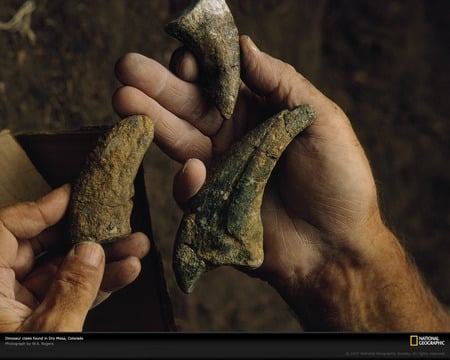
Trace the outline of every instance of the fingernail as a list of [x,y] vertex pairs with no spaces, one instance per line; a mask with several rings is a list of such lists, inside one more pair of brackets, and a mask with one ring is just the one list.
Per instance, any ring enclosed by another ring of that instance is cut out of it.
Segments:
[[103,259],[103,251],[102,246],[98,244],[90,241],[86,241],[77,244],[74,248],[74,254],[78,257],[84,262],[88,265],[97,266],[100,264]]
[[191,162],[192,159],[188,159],[185,163],[181,171],[181,173],[185,173],[186,170],[188,166],[189,162]]
[[247,36],[247,40],[249,48],[250,48],[254,51],[259,51],[258,47],[256,45],[253,41],[250,36]]
[[179,70],[179,74],[178,74],[183,80],[192,82],[196,80],[198,76],[198,67],[196,63],[196,61],[194,57],[191,53],[185,53],[180,64]]
[[71,184],[67,183],[63,185],[62,184],[61,188],[70,193],[71,189]]

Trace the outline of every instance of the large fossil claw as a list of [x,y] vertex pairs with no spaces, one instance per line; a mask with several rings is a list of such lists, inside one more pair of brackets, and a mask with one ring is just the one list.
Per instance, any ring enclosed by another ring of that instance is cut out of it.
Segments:
[[315,116],[311,105],[302,105],[290,111],[285,110],[270,118],[253,130],[232,146],[225,156],[214,163],[205,183],[196,196],[190,200],[178,230],[174,251],[173,265],[178,284],[184,292],[189,293],[193,291],[196,282],[203,272],[222,265],[230,265],[253,269],[259,267],[263,260],[263,230],[260,211],[264,189],[268,179],[276,163],[291,140],[312,122]]
[[69,217],[69,237],[74,244],[83,241],[94,241],[100,243],[113,242],[128,235],[131,231],[130,218],[133,205],[132,198],[134,194],[134,180],[139,167],[146,152],[153,139],[153,125],[151,119],[142,115],[135,115],[121,120],[103,136],[99,139],[94,149],[89,153],[84,166],[73,187],[68,213]]
[[166,30],[169,34],[181,41],[196,56],[200,66],[200,83],[210,101],[214,103],[224,117],[229,119],[233,113],[240,84],[240,55],[238,31],[229,8],[224,0],[198,0],[185,10],[181,16],[167,25]]

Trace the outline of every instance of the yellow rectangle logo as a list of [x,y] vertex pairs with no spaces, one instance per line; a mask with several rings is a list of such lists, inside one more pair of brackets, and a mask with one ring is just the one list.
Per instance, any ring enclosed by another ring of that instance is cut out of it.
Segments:
[[410,347],[413,347],[418,346],[418,335],[410,335]]

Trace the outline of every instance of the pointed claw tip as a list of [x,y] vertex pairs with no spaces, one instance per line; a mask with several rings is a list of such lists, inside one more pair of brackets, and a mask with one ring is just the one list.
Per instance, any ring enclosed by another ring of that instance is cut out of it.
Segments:
[[215,105],[225,119],[230,119],[233,113],[236,102],[240,84],[240,58],[239,33],[230,10],[224,0],[200,0],[192,4],[176,19],[168,23],[165,27],[166,32],[183,43],[196,57],[200,66],[200,75],[199,82],[203,88],[206,96],[211,103]]
[[189,246],[185,244],[180,244],[176,249],[174,255],[173,263],[177,282],[180,288],[186,293],[191,293],[194,289],[198,278],[206,271],[206,267],[203,261],[199,258],[194,250]]

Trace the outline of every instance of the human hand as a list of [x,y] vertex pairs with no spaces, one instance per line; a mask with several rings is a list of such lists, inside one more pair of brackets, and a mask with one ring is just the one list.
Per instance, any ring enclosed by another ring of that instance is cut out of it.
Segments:
[[[182,162],[192,158],[199,159],[206,163],[216,154],[226,151],[231,144],[249,129],[278,111],[306,103],[313,105],[317,115],[316,121],[290,144],[281,162],[275,171],[265,193],[262,210],[264,233],[265,261],[259,272],[271,282],[293,281],[293,276],[306,278],[319,268],[338,247],[361,251],[365,244],[353,243],[350,239],[350,233],[365,226],[369,219],[377,214],[375,187],[365,155],[346,117],[338,107],[324,96],[290,66],[259,51],[248,37],[241,37],[242,65],[244,83],[241,88],[235,112],[231,120],[225,122],[216,109],[205,101],[200,88],[195,83],[198,73],[195,60],[190,54],[181,50],[175,53],[170,66],[180,79],[154,61],[137,54],[129,54],[118,62],[116,72],[119,80],[126,85],[119,89],[113,97],[113,105],[118,113],[125,116],[135,113],[146,113],[155,121],[155,141],[173,158]],[[181,204],[199,189],[204,181],[205,171],[201,162],[190,159],[177,177],[174,186],[175,197]]]
[[[313,105],[317,116],[315,122],[291,142],[274,171],[266,188],[261,211],[264,229],[264,263],[254,273],[271,283],[297,312],[305,328],[338,329],[367,329],[367,304],[377,297],[377,287],[384,288],[391,287],[398,279],[389,278],[397,263],[407,268],[406,257],[398,243],[383,224],[378,207],[376,189],[368,161],[348,119],[339,107],[321,93],[292,67],[258,50],[247,36],[240,37],[242,74],[243,81],[234,114],[230,120],[224,120],[215,108],[206,102],[197,84],[198,70],[194,57],[184,50],[176,50],[170,65],[173,74],[156,62],[137,54],[127,54],[116,65],[117,78],[124,84],[113,96],[113,107],[122,116],[143,112],[155,121],[155,140],[162,149],[173,158],[185,164],[174,180],[174,196],[181,205],[197,192],[205,180],[205,167],[214,156],[224,152],[247,131],[278,111],[307,103]],[[379,319],[378,329],[389,327]],[[375,287],[364,296],[367,285]],[[348,291],[358,295],[352,299]],[[364,284],[365,278],[374,280]]]
[[0,209],[0,331],[8,332],[19,331],[81,331],[89,309],[106,299],[112,292],[121,288],[132,282],[140,273],[140,260],[149,250],[149,239],[143,233],[134,233],[122,241],[105,246],[105,250],[98,244],[91,242],[84,242],[74,246],[66,255],[54,251],[61,247],[61,238],[56,225],[65,213],[70,198],[70,187],[66,185],[51,192],[35,202],[21,203]]

